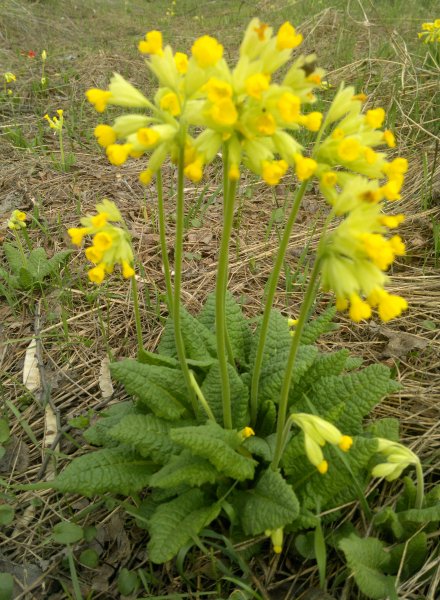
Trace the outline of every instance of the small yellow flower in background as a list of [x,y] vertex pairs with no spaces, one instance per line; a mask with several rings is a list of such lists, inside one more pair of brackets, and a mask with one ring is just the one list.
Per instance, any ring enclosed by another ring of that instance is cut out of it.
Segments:
[[12,230],[17,230],[22,229],[27,227],[25,222],[26,218],[26,213],[18,210],[14,210],[11,215],[10,219],[8,220],[7,227]]
[[269,529],[265,530],[265,535],[271,538],[272,546],[273,544],[273,549],[276,554],[280,554],[282,552],[283,538],[283,527],[273,530]]
[[292,413],[289,418],[294,423],[303,431],[305,449],[308,460],[316,467],[321,474],[325,474],[328,469],[328,463],[324,458],[321,448],[327,442],[333,445],[337,445],[342,451],[347,452],[353,444],[353,440],[350,436],[342,434],[337,427],[324,419],[315,415],[303,413]]
[[162,55],[163,53],[162,46],[163,42],[162,37],[162,32],[155,30],[146,33],[145,40],[140,41],[138,47],[139,51],[144,54],[153,54]]
[[41,54],[41,58],[43,62],[45,62],[47,58],[47,51],[45,50],[43,50]]
[[427,22],[422,24],[422,32],[418,32],[418,37],[425,43],[431,43],[440,42],[440,19],[437,19],[433,22]]
[[378,438],[378,452],[386,457],[386,462],[377,464],[372,470],[373,477],[382,477],[390,481],[396,480],[409,465],[420,465],[420,460],[417,455],[400,443],[381,438]]
[[125,229],[115,226],[111,222],[123,222],[122,216],[114,203],[105,198],[101,203],[96,205],[97,214],[82,218],[81,223],[84,227],[67,229],[73,245],[81,246],[85,236],[92,236],[92,245],[85,249],[86,258],[95,265],[88,273],[89,280],[94,283],[101,284],[105,278],[106,274],[113,272],[115,264],[120,264],[123,277],[127,279],[135,275],[133,267],[134,257],[129,234]]
[[57,113],[58,116],[54,116],[53,118],[50,118],[48,114],[44,115],[44,118],[47,120],[50,127],[52,129],[59,132],[62,130],[64,122],[63,110],[58,108]]
[[4,78],[6,83],[10,83],[14,81],[16,81],[16,76],[14,73],[10,72],[5,72],[4,74]]
[[250,427],[244,427],[239,433],[243,439],[243,440],[247,439],[247,438],[255,435],[255,434],[254,430]]

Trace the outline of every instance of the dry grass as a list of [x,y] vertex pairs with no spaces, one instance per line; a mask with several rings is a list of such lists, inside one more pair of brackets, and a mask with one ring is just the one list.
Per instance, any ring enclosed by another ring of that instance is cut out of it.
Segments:
[[[1,62],[22,77],[16,83],[22,100],[18,108],[5,107],[1,132],[19,126],[27,138],[40,134],[35,150],[19,150],[5,134],[0,140],[3,151],[0,208],[2,220],[13,207],[30,212],[37,205],[47,232],[34,229],[30,234],[51,253],[66,246],[65,228],[78,224],[78,215],[92,210],[96,200],[105,196],[117,202],[132,232],[137,253],[146,270],[140,282],[145,344],[151,350],[157,345],[166,311],[163,301],[164,283],[159,259],[155,194],[140,187],[135,163],[118,170],[108,165],[90,140],[91,111],[83,106],[83,91],[90,85],[105,85],[111,71],[119,70],[140,84],[144,78],[142,61],[133,50],[134,42],[144,30],[157,26],[177,34],[177,45],[187,46],[196,28],[215,33],[232,49],[250,12],[258,11],[247,3],[230,19],[231,3],[206,3],[197,10],[190,7],[172,19],[165,18],[162,3],[129,2],[125,12],[120,2],[59,4],[7,0],[0,13],[3,18]],[[393,368],[403,389],[383,402],[372,417],[399,417],[405,441],[423,459],[428,485],[438,479],[440,440],[437,409],[440,404],[440,275],[434,250],[433,223],[440,216],[439,99],[438,74],[407,46],[406,34],[412,23],[388,21],[378,14],[379,3],[366,3],[360,13],[349,7],[346,13],[329,7],[305,20],[306,50],[316,48],[334,86],[342,80],[359,84],[372,96],[371,103],[383,103],[396,125],[400,154],[409,157],[411,165],[399,210],[409,215],[401,230],[409,251],[395,266],[391,288],[410,300],[410,309],[403,318],[384,326],[376,322],[354,325],[341,316],[339,333],[321,342],[328,348],[346,347],[369,362],[384,362]],[[98,383],[101,363],[110,349],[114,357],[135,356],[136,338],[128,286],[113,279],[102,292],[91,292],[84,279],[80,260],[74,252],[63,275],[63,289],[53,290],[38,301],[42,318],[36,325],[31,298],[23,295],[15,312],[4,303],[0,308],[0,333],[5,344],[0,349],[0,368],[5,412],[9,414],[11,404],[21,412],[21,421],[12,419],[13,446],[0,463],[0,474],[12,487],[47,476],[45,416],[43,395],[29,396],[21,383],[25,350],[37,327],[47,384],[46,390],[57,417],[61,435],[59,466],[82,447],[80,432],[67,426],[70,418],[95,413],[104,405]],[[105,507],[81,498],[63,498],[50,491],[16,492],[11,498],[16,508],[16,527],[0,534],[0,571],[11,571],[16,577],[18,599],[67,598],[59,582],[69,585],[70,577],[62,562],[65,551],[48,540],[54,523],[91,510],[80,522],[99,528],[94,546],[100,553],[100,568],[95,572],[82,569],[80,575],[85,589],[93,591],[93,599],[119,598],[115,578],[120,567],[144,568],[157,578],[154,596],[189,592],[193,589],[216,589],[212,577],[212,562],[201,557],[188,574],[192,588],[173,566],[153,567],[145,563],[145,532],[132,526],[119,507]],[[276,226],[265,236],[272,209],[282,205],[292,186],[288,181],[275,192],[248,177],[240,187],[240,227],[235,230],[231,248],[230,290],[241,299],[249,316],[260,312],[262,290],[269,274],[278,239]],[[202,226],[188,228],[185,239],[187,256],[183,276],[183,299],[191,311],[197,311],[214,286],[221,205],[217,198],[204,214]],[[272,559],[266,549],[250,562],[254,587],[263,598],[312,599],[309,589],[318,585],[316,566],[303,567],[288,553]],[[46,149],[57,149],[50,132],[38,133],[38,119],[61,106],[66,109],[66,120],[76,124],[68,145],[77,159],[67,174],[56,171]],[[322,202],[313,190],[307,196],[289,247],[288,262],[294,270],[310,239],[310,231]],[[437,549],[423,569],[400,587],[400,599],[436,598],[440,573]],[[48,74],[53,89],[46,95],[32,91],[31,83],[38,78],[38,68],[18,55],[19,49],[49,49]],[[301,284],[287,295],[282,277],[276,304],[292,315],[301,299]],[[344,44],[344,33],[354,39],[350,63],[344,65],[334,43]],[[272,21],[281,21],[294,6],[276,10],[266,2],[259,2],[261,16],[274,12]],[[169,248],[174,240],[173,195],[167,198]],[[215,164],[205,198],[216,194],[218,173]],[[197,199],[201,188],[187,188],[188,208]],[[341,598],[360,598],[348,580]],[[389,504],[399,491],[399,484],[382,492]],[[389,43],[384,56],[377,56],[385,35]],[[323,295],[316,308],[320,311],[331,299]],[[328,578],[336,576],[340,567],[335,561]],[[118,389],[110,402],[124,398]],[[27,583],[21,583],[27,569]]]

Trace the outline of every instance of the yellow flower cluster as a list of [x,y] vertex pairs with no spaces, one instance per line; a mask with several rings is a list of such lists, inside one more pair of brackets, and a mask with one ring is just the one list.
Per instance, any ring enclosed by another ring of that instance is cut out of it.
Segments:
[[377,308],[379,317],[385,322],[398,316],[407,308],[407,300],[384,291],[384,286],[388,279],[385,273],[397,257],[405,254],[405,246],[399,235],[389,235],[389,230],[395,229],[405,219],[402,214],[385,216],[382,211],[384,202],[393,202],[401,199],[400,193],[408,167],[407,159],[399,157],[389,161],[385,152],[375,150],[379,146],[395,147],[394,135],[389,130],[381,131],[386,112],[381,108],[374,108],[363,112],[362,107],[365,97],[354,94],[354,88],[340,88],[326,116],[325,128],[330,128],[327,135],[315,150],[314,158],[317,162],[316,174],[322,194],[333,208],[333,214],[343,217],[338,226],[326,236],[321,257],[323,289],[335,291],[337,309],[342,310],[349,309],[349,316],[355,323],[372,316],[372,308]]
[[63,110],[58,108],[57,113],[58,116],[54,116],[53,118],[50,118],[48,114],[44,114],[44,119],[46,119],[51,129],[55,129],[54,130],[59,132],[62,130],[64,122]]
[[[139,174],[142,183],[149,183],[168,155],[176,162],[181,146],[185,147],[184,162],[185,176],[196,183],[202,178],[204,167],[213,160],[222,145],[227,145],[230,179],[239,179],[240,165],[244,164],[271,185],[277,185],[290,166],[295,166],[297,175],[302,180],[312,176],[317,166],[314,160],[302,156],[302,146],[287,132],[302,128],[318,132],[323,117],[318,111],[303,113],[303,107],[316,101],[313,91],[320,86],[324,71],[314,66],[314,56],[300,56],[287,68],[280,83],[273,83],[274,73],[291,61],[293,51],[302,43],[302,37],[288,21],[275,32],[266,24],[254,18],[247,27],[240,49],[239,60],[232,70],[223,58],[223,46],[213,37],[205,35],[195,40],[190,55],[173,51],[169,45],[164,47],[161,31],[151,30],[139,44],[140,52],[148,55],[147,64],[158,80],[159,86],[152,102],[119,75],[113,75],[108,90],[93,88],[85,93],[98,112],[103,112],[109,104],[145,109],[146,115],[133,114],[117,118],[113,125],[97,125],[95,134],[112,164],[121,165],[129,158],[138,158],[146,154],[150,155],[146,168]],[[202,132],[193,138],[188,126]]]
[[386,462],[378,463],[372,470],[372,475],[375,477],[382,477],[390,481],[396,480],[409,465],[416,465],[420,463],[418,456],[400,443],[381,438],[378,438],[378,451],[386,457]]
[[85,236],[93,236],[92,245],[85,249],[86,258],[95,265],[88,273],[90,281],[99,284],[103,282],[105,275],[113,271],[115,264],[120,264],[122,268],[122,274],[125,279],[134,276],[133,262],[134,258],[129,235],[125,229],[115,226],[110,222],[123,222],[122,216],[114,203],[105,199],[100,203],[96,205],[97,215],[81,218],[82,227],[68,229],[68,233],[74,245],[80,246]]
[[422,32],[418,32],[418,37],[425,43],[431,43],[440,42],[440,19],[437,19],[433,22],[427,22],[422,24]]
[[[328,236],[321,259],[324,289],[336,291],[338,309],[349,308],[350,317],[356,322],[369,317],[374,307],[385,322],[399,315],[407,306],[405,299],[385,293],[386,272],[396,257],[405,254],[404,244],[398,236],[387,236],[388,230],[396,227],[403,219],[403,215],[385,216],[381,215],[382,203],[400,200],[404,177],[408,167],[406,159],[399,157],[389,160],[385,150],[396,147],[395,137],[389,129],[382,129],[386,114],[382,107],[364,109],[365,94],[355,94],[354,88],[341,86],[324,117],[320,112],[303,109],[316,101],[315,89],[322,88],[323,70],[315,66],[315,57],[301,55],[292,60],[293,52],[302,43],[302,37],[288,21],[276,31],[255,17],[248,25],[241,44],[237,63],[231,68],[223,57],[223,46],[213,37],[204,35],[194,41],[189,56],[164,45],[161,31],[149,31],[139,43],[139,50],[148,56],[146,65],[158,79],[159,86],[152,102],[118,74],[113,75],[108,90],[89,89],[86,96],[100,113],[110,104],[140,109],[138,113],[119,116],[112,125],[99,124],[94,134],[113,165],[123,165],[127,159],[148,156],[148,162],[139,174],[141,182],[148,185],[168,156],[174,162],[183,157],[184,175],[193,182],[200,182],[205,168],[222,149],[230,180],[238,180],[242,164],[258,175],[269,185],[277,185],[291,166],[300,182],[315,177],[334,214],[344,218],[337,230]],[[319,134],[312,156],[307,156],[294,135],[301,127]],[[281,69],[284,75],[274,78]]]
[[328,462],[324,458],[321,447],[327,442],[333,445],[337,445],[340,449],[346,452],[350,449],[353,443],[353,439],[349,436],[342,434],[339,429],[329,422],[315,415],[303,413],[292,413],[290,417],[291,422],[295,423],[304,433],[304,444],[307,457],[310,462],[318,469],[319,473],[324,474],[328,471]]
[[14,210],[11,215],[10,219],[8,220],[7,227],[12,230],[19,230],[27,227],[25,222],[26,218],[26,213],[18,210]]
[[16,81],[16,76],[14,73],[10,72],[5,72],[3,75],[4,79],[6,83],[10,83]]

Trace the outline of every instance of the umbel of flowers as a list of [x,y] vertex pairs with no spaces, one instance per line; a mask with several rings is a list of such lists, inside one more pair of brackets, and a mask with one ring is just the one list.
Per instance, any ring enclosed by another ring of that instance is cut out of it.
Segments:
[[[403,241],[393,232],[404,219],[403,214],[389,214],[387,206],[398,200],[408,166],[405,158],[388,156],[395,143],[393,132],[384,128],[385,110],[364,106],[368,99],[350,87],[341,86],[325,113],[313,110],[325,73],[315,65],[315,57],[297,53],[303,38],[288,21],[276,31],[256,18],[246,28],[237,63],[231,67],[223,58],[223,46],[213,37],[205,35],[195,41],[188,55],[164,45],[161,32],[151,30],[139,44],[139,51],[147,56],[146,63],[159,82],[155,95],[149,98],[118,74],[114,74],[107,89],[90,88],[85,95],[100,114],[110,105],[136,110],[117,117],[113,123],[101,123],[95,127],[95,136],[113,165],[122,166],[129,158],[139,162],[139,179],[145,186],[156,180],[161,250],[174,343],[191,415],[200,426],[189,426],[188,441],[184,429],[172,435],[187,448],[206,431],[217,439],[227,439],[235,450],[261,426],[260,382],[274,297],[292,230],[304,195],[311,182],[316,181],[329,208],[298,319],[286,321],[288,354],[273,403],[274,411],[270,471],[277,474],[293,426],[302,432],[305,456],[323,477],[330,467],[322,449],[328,443],[337,452],[350,452],[354,439],[319,415],[288,411],[301,338],[320,281],[323,290],[335,292],[337,308],[346,311],[355,323],[370,317],[374,308],[383,322],[399,316],[407,307],[406,300],[386,291],[387,272],[396,258],[406,253]],[[236,193],[242,169],[249,169],[272,187],[291,174],[299,181],[291,203],[266,290],[264,309],[256,339],[251,372],[247,373],[250,399],[245,409],[248,426],[235,427],[233,401],[240,364],[228,330],[226,313],[229,252]],[[215,350],[209,349],[215,359],[219,384],[215,402],[220,406],[220,418],[207,400],[193,371],[201,362],[188,362],[182,322],[190,317],[181,309],[181,289],[184,222],[184,178],[197,183],[220,150],[223,164],[223,224],[215,292]],[[114,204],[106,200],[97,206],[97,214],[81,219],[82,227],[68,230],[74,245],[91,235],[92,243],[84,253],[94,265],[89,271],[90,281],[100,284],[117,263],[122,266],[122,275],[135,283],[133,253],[126,228],[115,225],[123,220]],[[171,274],[166,243],[161,168],[168,158],[177,168],[176,222],[173,278]],[[137,293],[133,287],[140,362],[151,360],[155,369],[163,364],[143,350]],[[283,528],[277,524],[265,529],[277,552],[281,551]],[[311,152],[298,141],[300,130],[317,134]],[[395,444],[390,454],[382,443],[381,449],[392,463],[397,450]],[[388,476],[392,471],[383,467],[375,469],[378,476]],[[414,462],[402,462],[402,469]],[[240,457],[250,452],[243,448]]]
[[[370,317],[372,308],[377,307],[381,318],[386,321],[399,315],[407,307],[405,299],[385,293],[386,273],[396,256],[404,254],[405,248],[399,236],[386,234],[403,220],[403,215],[382,216],[383,205],[400,199],[400,191],[407,168],[406,158],[388,159],[385,149],[396,146],[392,131],[382,129],[386,113],[381,107],[362,111],[366,97],[362,94],[356,95],[351,87],[340,89],[324,118],[320,112],[308,109],[316,100],[316,90],[320,89],[324,71],[314,66],[314,56],[298,56],[292,61],[293,52],[302,43],[302,37],[289,22],[284,23],[275,34],[269,26],[254,18],[246,30],[236,65],[231,69],[224,59],[222,45],[213,37],[203,36],[194,42],[190,56],[164,46],[160,31],[150,31],[139,44],[139,50],[148,56],[147,65],[158,79],[159,87],[152,102],[117,73],[113,76],[108,90],[90,89],[86,96],[100,113],[110,104],[144,110],[145,114],[127,114],[117,118],[112,125],[99,124],[94,132],[112,164],[121,165],[130,157],[141,160],[148,155],[147,165],[139,170],[142,183],[149,183],[168,156],[176,163],[182,151],[184,175],[196,183],[202,178],[204,169],[223,147],[229,185],[238,180],[243,166],[248,167],[270,185],[276,185],[292,166],[300,183],[317,177],[323,195],[333,207],[333,215],[345,217],[321,247],[321,264],[323,288],[336,292],[338,309],[350,308],[350,316],[355,322]],[[312,156],[307,156],[294,134],[302,128],[319,134]],[[277,70],[289,64],[284,76],[276,82]]]

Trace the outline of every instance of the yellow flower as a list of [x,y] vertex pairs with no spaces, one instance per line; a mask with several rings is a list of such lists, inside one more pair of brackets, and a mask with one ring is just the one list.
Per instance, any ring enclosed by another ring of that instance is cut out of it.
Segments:
[[114,130],[110,125],[101,124],[94,128],[94,136],[97,138],[98,144],[105,148],[110,145],[115,143],[117,138],[116,134]]
[[364,301],[356,294],[350,294],[350,302],[349,315],[352,321],[359,322],[365,319],[369,319],[371,316],[371,307],[368,303]]
[[187,72],[188,68],[188,57],[185,53],[177,52],[176,52],[174,56],[174,60],[177,70],[180,74],[184,74]]
[[93,104],[97,112],[104,112],[107,106],[108,102],[112,95],[110,91],[103,90],[96,88],[91,88],[86,93],[87,100],[92,104]]
[[292,123],[296,121],[300,112],[301,100],[299,97],[289,92],[285,92],[280,98],[277,105],[282,119],[288,123]]
[[139,51],[144,54],[150,54],[157,55],[161,56],[163,54],[162,45],[162,34],[160,31],[154,30],[147,33],[145,37],[145,40],[141,40],[138,45]]
[[368,110],[365,116],[365,120],[368,125],[374,129],[380,128],[382,125],[385,118],[385,112],[383,108],[379,107],[375,109]]
[[164,95],[160,100],[159,104],[162,109],[168,112],[173,116],[178,116],[181,112],[180,102],[178,96],[173,92],[169,92]]
[[195,41],[191,49],[192,54],[199,66],[203,68],[207,68],[216,65],[223,55],[223,46],[214,38],[208,35],[204,35]]
[[276,41],[276,46],[277,50],[281,51],[287,49],[293,49],[300,45],[303,40],[302,34],[297,34],[295,29],[289,22],[285,22],[278,31]]
[[17,230],[22,229],[27,227],[25,222],[26,218],[26,213],[18,210],[14,210],[11,215],[10,219],[8,220],[7,227],[12,230]]
[[269,529],[265,530],[265,535],[271,538],[272,546],[273,544],[273,549],[276,554],[280,554],[282,552],[283,538],[283,527],[277,529],[271,530]]
[[71,241],[74,245],[79,246],[81,245],[84,237],[86,235],[90,232],[89,228],[84,227],[82,228],[68,228],[67,232],[71,239]]
[[244,427],[239,433],[243,440],[247,439],[247,438],[255,435],[255,434],[254,430],[250,427]]
[[106,272],[105,268],[106,267],[101,264],[93,268],[88,271],[88,276],[90,281],[97,284],[101,284],[103,281],[105,277]]
[[59,117],[55,116],[51,119],[48,114],[44,115],[44,118],[47,120],[50,127],[51,128],[57,131],[61,131],[64,123],[63,110],[59,109],[57,112],[58,116]]
[[41,58],[43,62],[45,62],[47,58],[47,54],[46,50],[43,50],[41,54]]
[[383,133],[383,138],[388,147],[393,148],[396,146],[395,137],[393,133],[389,130],[385,130]]
[[257,119],[256,123],[257,129],[259,133],[265,136],[271,136],[275,131],[277,126],[275,120],[272,115],[268,113],[264,113]]
[[225,126],[231,126],[235,124],[238,118],[238,113],[235,106],[233,102],[230,98],[224,98],[213,104],[213,105],[210,111],[210,115],[214,121],[220,125]]
[[89,246],[85,251],[86,258],[91,262],[95,264],[97,264],[102,260],[103,256],[103,252],[94,246]]
[[16,75],[11,72],[5,72],[4,74],[4,78],[6,82],[6,83],[10,83],[14,81],[16,81]]
[[203,165],[204,165],[202,157],[198,157],[191,163],[186,166],[184,170],[184,173],[187,178],[196,183],[200,181],[203,175]]
[[139,128],[136,134],[139,143],[147,147],[151,147],[155,145],[159,141],[160,137],[157,131],[153,129],[149,128]]
[[144,185],[148,185],[151,181],[154,175],[154,173],[151,169],[147,169],[143,171],[139,174],[139,179]]
[[338,148],[338,155],[342,161],[350,162],[356,160],[359,156],[361,149],[361,145],[357,139],[353,138],[345,138],[339,143]]
[[258,100],[261,99],[262,93],[268,89],[270,84],[270,76],[263,73],[256,73],[247,78],[245,85],[246,93],[250,96]]
[[399,316],[402,312],[408,308],[408,304],[406,300],[399,296],[390,294],[382,289],[378,288],[373,290],[368,298],[368,301],[371,306],[377,306],[379,316],[383,322],[387,322]]
[[127,279],[132,277],[136,274],[132,266],[127,261],[123,260],[122,263],[122,273],[123,277]]
[[110,248],[113,244],[113,239],[108,233],[104,232],[98,232],[93,239],[93,244],[96,249],[101,252],[104,252]]
[[296,165],[295,171],[297,176],[300,181],[303,181],[310,178],[315,172],[318,166],[317,162],[313,159],[301,156],[300,154],[295,154],[294,158]]
[[284,176],[287,171],[288,167],[288,163],[284,160],[272,161],[266,161],[268,160],[262,162],[262,176],[265,182],[271,185],[277,185],[282,177]]
[[313,132],[317,132],[320,128],[322,123],[323,115],[319,112],[315,111],[303,116],[300,122],[305,128]]
[[106,149],[106,153],[109,160],[114,166],[119,166],[125,163],[129,155],[132,148],[132,144],[110,144]]
[[233,90],[231,85],[225,81],[219,79],[212,76],[205,85],[200,89],[204,92],[206,92],[208,98],[212,103],[218,102],[224,99],[231,98],[233,94]]
[[351,447],[353,443],[351,436],[343,435],[338,428],[328,421],[318,416],[304,413],[294,413],[290,415],[290,420],[298,426],[304,432],[304,446],[307,458],[318,470],[321,474],[325,474],[328,470],[328,463],[324,458],[321,448],[327,442],[333,445],[337,445],[342,451],[347,452]]

